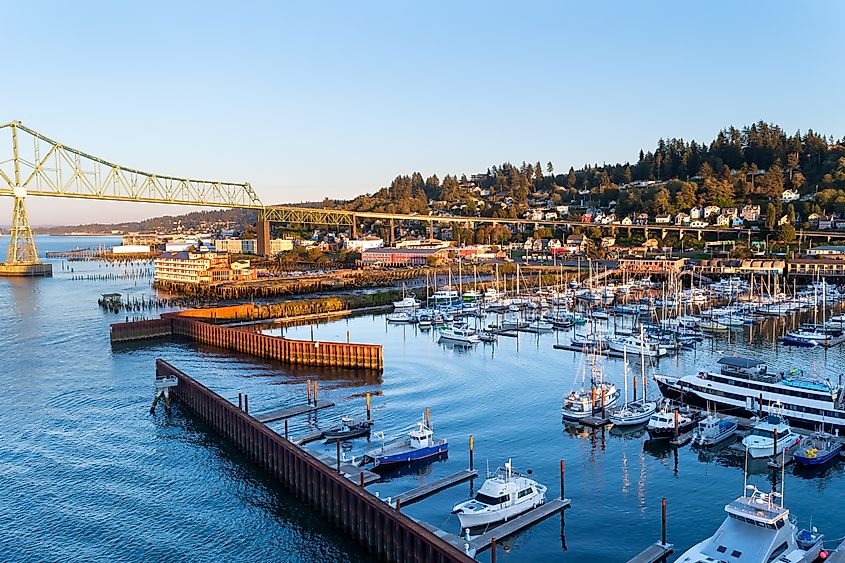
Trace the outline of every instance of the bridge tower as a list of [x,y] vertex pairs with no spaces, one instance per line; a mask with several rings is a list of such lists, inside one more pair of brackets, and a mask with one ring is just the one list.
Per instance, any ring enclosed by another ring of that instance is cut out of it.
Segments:
[[17,129],[16,124],[12,124],[12,138],[14,173],[13,200],[13,215],[10,233],[10,242],[6,262],[0,265],[0,276],[52,276],[52,265],[40,262],[25,207],[26,189],[20,185],[20,171],[18,150]]

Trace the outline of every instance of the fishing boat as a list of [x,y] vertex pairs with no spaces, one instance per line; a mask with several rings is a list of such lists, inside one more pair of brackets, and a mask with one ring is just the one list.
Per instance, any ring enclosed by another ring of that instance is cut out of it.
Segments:
[[813,348],[818,346],[818,342],[814,341],[787,335],[787,336],[782,337],[778,340],[785,345],[790,346],[802,347],[807,348]]
[[451,328],[444,329],[440,332],[439,341],[450,341],[470,345],[479,343],[481,340],[474,330],[467,328],[454,326]]
[[399,324],[406,324],[411,323],[416,319],[411,313],[403,311],[398,311],[400,312],[389,313],[386,318],[388,323]]
[[355,422],[353,418],[349,417],[343,417],[339,426],[329,429],[324,432],[324,437],[326,441],[345,440],[370,435],[371,421],[365,421]]
[[474,497],[455,506],[451,512],[458,516],[462,529],[474,528],[508,520],[544,504],[547,487],[534,480],[513,471],[510,459],[504,466],[491,475],[488,471],[487,478]]
[[448,452],[448,441],[444,438],[435,439],[432,429],[427,425],[423,414],[423,420],[417,423],[417,428],[410,431],[406,437],[385,445],[383,432],[379,432],[382,442],[380,447],[369,450],[365,453],[364,459],[373,461],[375,467],[385,469],[437,456]]
[[803,440],[800,447],[794,452],[793,457],[794,461],[800,465],[809,466],[815,466],[822,465],[830,461],[838,458],[842,449],[842,442],[831,434],[823,431],[818,431]]
[[800,530],[789,516],[789,509],[784,508],[782,492],[764,493],[752,485],[746,485],[742,496],[726,505],[724,509],[728,516],[712,536],[700,542],[685,552],[677,559],[677,563],[690,563],[739,561],[778,563],[808,563],[818,560],[823,546],[823,536],[815,528]]
[[[650,439],[655,440],[668,439],[673,438],[676,434],[680,436],[690,431],[695,427],[697,420],[694,415],[684,412],[670,410],[667,402],[660,411],[654,413],[650,418],[646,428]],[[677,417],[677,428],[676,425],[676,415]]]
[[738,428],[738,422],[735,418],[729,417],[720,417],[713,413],[700,420],[695,428],[692,440],[692,445],[707,446],[712,446],[723,442],[734,436]]
[[749,435],[741,441],[753,458],[760,458],[780,455],[783,451],[787,450],[800,443],[801,437],[792,430],[788,422],[779,413],[770,413],[766,418],[760,421],[754,426]]
[[[574,390],[564,397],[562,412],[562,419],[570,421],[578,421],[601,411],[602,408],[610,409],[617,403],[621,394],[617,387],[611,383],[604,382],[602,369],[597,363],[598,354],[594,352],[591,356],[590,388]],[[582,385],[586,377],[586,368],[582,372]]]

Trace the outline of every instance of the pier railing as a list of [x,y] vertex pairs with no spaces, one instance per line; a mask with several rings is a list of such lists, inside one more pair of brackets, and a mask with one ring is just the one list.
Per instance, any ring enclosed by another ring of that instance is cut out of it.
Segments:
[[331,523],[354,538],[374,555],[375,559],[400,562],[455,562],[470,563],[474,560],[415,521],[401,513],[278,434],[211,390],[163,360],[157,359],[156,364],[156,377],[161,378],[173,376],[179,380],[174,392],[176,401],[197,416],[222,436],[231,441],[250,458],[284,485],[295,495],[312,506]]

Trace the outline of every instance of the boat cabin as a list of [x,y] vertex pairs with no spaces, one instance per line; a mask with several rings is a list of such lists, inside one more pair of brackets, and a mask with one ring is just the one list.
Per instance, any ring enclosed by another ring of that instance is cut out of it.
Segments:
[[738,357],[724,357],[717,361],[721,366],[721,373],[725,375],[750,379],[757,379],[767,374],[767,367],[765,363],[755,360]]
[[409,437],[410,447],[416,449],[420,449],[433,446],[433,433],[431,429],[427,427],[424,423],[420,422],[418,429],[409,432]]

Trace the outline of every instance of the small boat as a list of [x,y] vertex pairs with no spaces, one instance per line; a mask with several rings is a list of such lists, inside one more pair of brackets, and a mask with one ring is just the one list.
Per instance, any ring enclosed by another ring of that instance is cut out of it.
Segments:
[[488,474],[487,478],[474,497],[455,506],[451,512],[457,515],[462,529],[479,527],[508,520],[544,504],[547,487],[525,476],[513,471],[510,459],[503,469],[498,469],[494,475]]
[[842,442],[827,432],[819,431],[812,434],[807,438],[803,440],[801,446],[794,452],[793,457],[794,461],[800,465],[811,466],[822,465],[830,461],[838,458],[842,449]]
[[530,322],[526,328],[527,330],[535,332],[548,332],[553,330],[553,323],[540,319],[535,320]]
[[453,327],[445,329],[440,332],[439,340],[444,341],[445,340],[469,345],[481,342],[480,338],[473,329],[465,328]]
[[648,422],[657,409],[657,403],[650,401],[637,401],[626,404],[609,414],[609,420],[616,426],[634,426]]
[[[675,436],[676,428],[675,419],[676,415],[676,411],[670,410],[666,403],[663,408],[658,412],[654,413],[648,421],[647,429],[650,439],[654,440],[663,439],[669,439]],[[697,421],[695,417],[687,413],[678,411],[677,416],[677,432],[679,436],[685,434],[693,429]]]
[[494,332],[487,330],[480,330],[477,334],[480,341],[489,343],[493,342],[497,342],[497,336]]
[[712,446],[722,442],[734,436],[738,427],[738,420],[728,417],[719,417],[714,414],[711,414],[699,421],[694,431],[692,442],[693,445],[707,446]]
[[406,309],[415,309],[419,308],[421,304],[419,300],[412,296],[407,296],[400,300],[392,303],[395,310]]
[[329,429],[324,432],[324,437],[326,441],[345,440],[370,435],[371,421],[366,421],[356,422],[350,417],[342,417],[340,426]]
[[408,436],[385,445],[383,432],[378,433],[382,439],[382,446],[365,452],[365,459],[372,459],[376,468],[390,468],[401,464],[405,464],[440,455],[448,451],[448,441],[444,438],[434,439],[432,428],[428,427],[424,419],[418,423],[417,428],[409,432]]
[[609,320],[609,315],[607,311],[602,308],[596,308],[591,313],[591,318],[598,320]]
[[417,316],[417,321],[419,329],[428,329],[432,327],[433,323],[433,317],[430,313],[426,312],[420,312]]
[[[747,485],[743,495],[725,506],[728,516],[712,536],[700,542],[685,552],[677,559],[675,563],[691,563],[737,561],[784,563],[809,563],[817,560],[823,547],[823,534],[818,533],[815,528],[799,530],[790,518],[789,510],[783,506],[783,493],[764,493],[752,485]],[[750,496],[745,493],[751,491]]]
[[[793,432],[788,422],[780,414],[769,414],[766,418],[755,425],[750,434],[743,439],[742,443],[747,449],[752,458],[760,458],[780,455],[785,450],[791,448],[800,442],[801,438],[797,433]],[[778,440],[775,442],[775,435]]]
[[387,323],[403,324],[412,323],[414,320],[414,316],[410,313],[402,311],[403,312],[397,312],[391,313],[387,315]]
[[792,346],[809,348],[813,348],[818,346],[817,342],[787,335],[779,339],[781,343],[788,346]]

